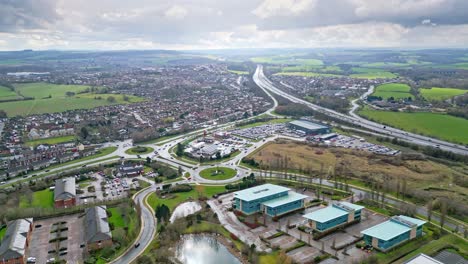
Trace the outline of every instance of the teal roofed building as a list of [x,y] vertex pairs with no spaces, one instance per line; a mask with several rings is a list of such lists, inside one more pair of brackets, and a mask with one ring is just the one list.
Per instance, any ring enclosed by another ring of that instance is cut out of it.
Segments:
[[233,206],[236,210],[241,212],[246,215],[250,215],[256,213],[264,213],[272,217],[277,217],[300,209],[304,208],[304,202],[307,196],[292,191],[288,188],[281,186],[270,184],[265,184],[258,186],[240,191],[234,193],[234,202]]
[[361,233],[366,244],[371,245],[375,248],[384,252],[396,246],[409,240],[413,239],[422,235],[422,226],[427,222],[422,220],[417,219],[406,216],[401,215],[399,216],[394,216],[387,221],[380,224],[374,226],[363,231]]
[[361,217],[361,210],[365,207],[347,202],[338,202],[327,207],[307,214],[302,217],[307,218],[309,227],[319,232],[328,232],[343,226],[360,221]]

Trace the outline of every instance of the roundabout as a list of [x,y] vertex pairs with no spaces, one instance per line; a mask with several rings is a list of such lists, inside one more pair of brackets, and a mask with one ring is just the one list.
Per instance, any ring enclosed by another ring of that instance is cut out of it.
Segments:
[[131,155],[143,155],[151,153],[155,150],[154,149],[150,147],[144,146],[137,146],[130,148],[126,150],[125,151],[126,154]]
[[199,174],[202,178],[209,180],[225,180],[230,179],[236,176],[237,175],[237,171],[231,168],[223,167],[211,167],[213,168],[209,168],[201,170]]

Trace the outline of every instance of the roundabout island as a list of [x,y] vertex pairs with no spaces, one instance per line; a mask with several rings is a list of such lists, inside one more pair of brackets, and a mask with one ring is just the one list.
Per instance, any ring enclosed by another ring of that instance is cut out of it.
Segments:
[[225,180],[230,179],[236,176],[237,175],[237,171],[233,169],[225,167],[214,167],[210,168],[204,169],[198,174],[203,178],[209,180]]
[[131,155],[143,155],[151,153],[155,150],[154,149],[150,147],[144,146],[137,146],[130,148],[126,150],[125,151],[126,154]]

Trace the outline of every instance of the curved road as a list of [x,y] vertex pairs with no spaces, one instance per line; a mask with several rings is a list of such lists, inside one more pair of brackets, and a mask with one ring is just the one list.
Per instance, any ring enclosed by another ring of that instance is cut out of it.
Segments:
[[464,146],[412,133],[386,126],[370,121],[359,116],[351,116],[323,107],[316,105],[287,93],[274,86],[274,85],[264,74],[262,65],[258,65],[253,77],[254,82],[263,89],[272,92],[293,102],[305,105],[316,111],[337,119],[380,133],[392,136],[405,141],[419,145],[435,147],[448,151],[464,155],[468,155],[468,149]]

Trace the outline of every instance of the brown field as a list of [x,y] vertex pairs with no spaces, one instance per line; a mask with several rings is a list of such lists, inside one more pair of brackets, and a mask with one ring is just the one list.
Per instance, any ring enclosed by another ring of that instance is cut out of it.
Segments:
[[285,162],[290,171],[302,172],[313,175],[321,174],[325,176],[332,176],[336,170],[338,178],[346,174],[355,180],[350,183],[359,185],[367,179],[373,179],[383,184],[387,184],[388,191],[393,191],[396,186],[397,179],[406,179],[408,193],[422,197],[430,195],[438,197],[445,197],[459,201],[465,204],[468,202],[467,189],[458,185],[452,180],[456,177],[467,179],[467,166],[460,164],[456,166],[451,166],[424,159],[412,158],[405,154],[395,157],[390,157],[373,154],[369,152],[339,148],[328,148],[316,147],[302,143],[289,141],[280,141],[266,145],[248,157],[252,157],[263,166],[276,170],[284,167]]

